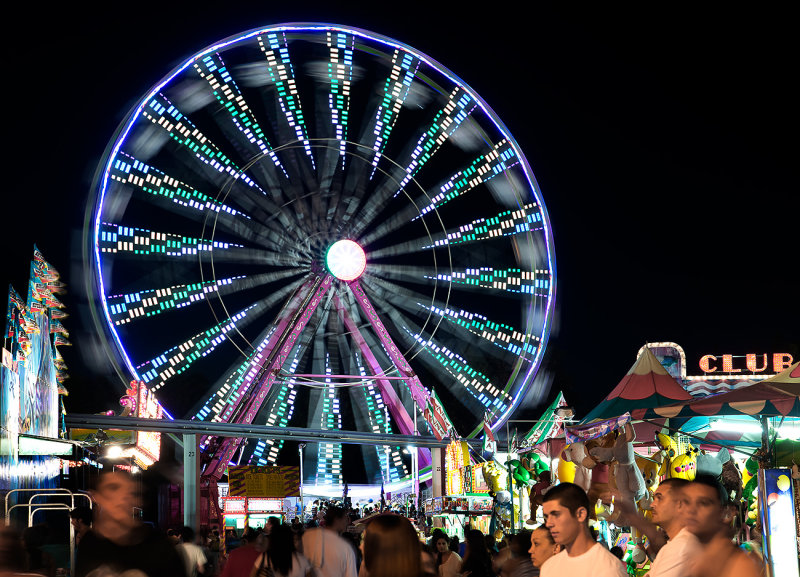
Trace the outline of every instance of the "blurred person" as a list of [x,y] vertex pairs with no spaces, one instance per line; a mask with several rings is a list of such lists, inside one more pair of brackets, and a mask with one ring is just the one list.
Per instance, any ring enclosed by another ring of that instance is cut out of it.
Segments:
[[419,577],[423,574],[421,545],[413,526],[409,520],[400,515],[388,513],[374,517],[366,526],[362,544],[364,574],[368,577]]
[[358,570],[354,548],[339,535],[347,529],[348,518],[344,509],[334,506],[329,506],[325,515],[325,526],[310,528],[305,531],[302,538],[303,548],[303,553],[317,571],[318,577],[356,577]]
[[0,526],[0,577],[13,577],[20,574],[25,570],[26,558],[26,553],[19,535],[14,531],[8,527]]
[[70,513],[71,524],[74,529],[76,547],[79,544],[81,539],[91,528],[93,513],[92,509],[88,506],[80,506],[72,509]]
[[207,562],[207,558],[201,547],[195,541],[195,532],[191,527],[185,526],[179,530],[180,542],[177,547],[183,559],[186,570],[187,577],[196,577],[205,573],[205,566]]
[[151,526],[142,524],[133,509],[141,506],[141,497],[138,485],[128,473],[116,471],[102,474],[95,489],[90,493],[96,505],[96,513],[92,529],[83,536],[77,550],[76,565],[76,577],[86,577],[100,575],[117,575],[128,570],[137,570],[149,577],[173,577],[184,574],[184,566],[178,553],[167,537],[156,532]]
[[256,559],[250,573],[250,577],[258,577],[262,575],[269,575],[270,571],[276,577],[305,577],[311,574],[311,566],[306,557],[295,550],[294,535],[289,525],[278,525],[272,528],[269,536],[267,550]]
[[494,575],[492,567],[492,560],[483,534],[480,530],[474,529],[469,529],[465,536],[465,546],[461,569],[462,577],[491,577]]
[[734,510],[729,501],[727,492],[718,479],[710,475],[701,474],[683,488],[684,504],[683,516],[686,528],[697,537],[703,547],[703,552],[694,563],[690,574],[697,577],[755,577],[764,574],[764,568],[759,566],[755,560],[733,544],[731,540],[731,526],[734,515]]
[[55,561],[52,556],[42,550],[41,547],[46,543],[47,529],[46,525],[40,524],[25,528],[22,534],[22,542],[25,552],[26,557],[25,566],[27,572],[31,574],[42,575],[50,577],[55,577],[56,571],[56,566]]
[[421,542],[421,568],[423,577],[437,577],[436,560],[437,554],[434,548],[423,542]]
[[220,577],[248,577],[256,560],[268,548],[268,537],[263,533],[258,533],[254,530],[248,527],[246,534],[247,538],[246,544],[241,546],[230,552]]
[[553,556],[542,564],[540,574],[544,577],[562,577],[572,575],[591,575],[595,577],[626,577],[627,573],[625,565],[605,548],[593,539],[588,525],[590,504],[586,492],[579,486],[572,483],[562,483],[548,490],[543,499],[543,512],[547,526],[555,543],[563,546],[564,550]]
[[503,564],[498,574],[502,577],[531,577],[536,574],[528,552],[532,545],[532,533],[528,530],[522,530],[511,538],[507,548],[511,551],[511,555]]
[[456,552],[450,550],[449,546],[450,540],[444,532],[438,534],[434,543],[436,555],[435,568],[435,573],[442,577],[459,577],[462,559]]
[[538,572],[543,564],[551,557],[556,554],[561,550],[561,546],[555,543],[549,529],[544,525],[539,525],[531,534],[531,544],[528,552],[530,556],[532,564]]

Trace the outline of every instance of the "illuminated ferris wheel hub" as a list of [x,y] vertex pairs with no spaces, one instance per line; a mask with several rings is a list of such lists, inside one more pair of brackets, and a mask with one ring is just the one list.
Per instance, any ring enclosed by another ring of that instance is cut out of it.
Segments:
[[330,246],[326,254],[326,265],[331,274],[341,280],[348,282],[358,279],[364,271],[366,266],[366,257],[364,251],[359,244],[351,240],[345,239],[336,242]]

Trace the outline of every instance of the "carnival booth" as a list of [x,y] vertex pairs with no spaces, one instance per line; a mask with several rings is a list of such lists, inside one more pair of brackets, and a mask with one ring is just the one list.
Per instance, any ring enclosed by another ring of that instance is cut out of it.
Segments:
[[493,499],[490,495],[490,489],[487,470],[492,466],[485,462],[478,463],[471,461],[467,443],[463,441],[452,441],[444,452],[444,469],[445,473],[444,496],[427,499],[424,504],[424,513],[431,518],[434,526],[440,527],[451,536],[458,536],[462,541],[467,530],[471,528],[479,529],[485,534],[489,534],[493,507]]
[[296,515],[297,499],[300,495],[299,467],[285,466],[242,466],[238,467],[230,467],[228,471],[229,482],[226,496],[222,497],[222,508],[224,516],[224,525],[226,529],[233,529],[240,532],[247,527],[256,528],[264,527],[270,517],[276,517],[281,523],[290,519]]

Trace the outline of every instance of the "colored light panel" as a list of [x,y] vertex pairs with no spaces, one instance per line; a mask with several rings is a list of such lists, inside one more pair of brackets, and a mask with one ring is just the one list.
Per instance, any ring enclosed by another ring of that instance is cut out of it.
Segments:
[[122,184],[129,184],[149,194],[166,198],[179,205],[202,212],[223,212],[249,219],[250,217],[173,178],[159,170],[154,168],[143,162],[123,153],[119,153],[110,172],[111,179]]
[[205,300],[207,294],[219,292],[220,288],[230,285],[237,280],[246,278],[243,276],[229,278],[184,285],[142,291],[120,295],[107,296],[106,300],[110,315],[115,325],[125,324],[139,317],[151,317],[173,309],[181,308]]
[[273,163],[288,177],[287,173],[269,143],[264,133],[232,77],[218,54],[209,54],[193,64],[200,77],[208,82],[217,100],[229,113],[232,121],[236,127],[250,143],[255,144],[263,154],[269,156]]
[[[437,208],[466,193],[482,183],[487,181],[519,163],[519,159],[511,143],[504,139],[497,144],[491,152],[475,160],[470,167],[453,175],[445,184],[440,187],[440,192],[431,198],[431,202],[420,210],[421,216]],[[412,220],[417,220],[418,216]]]
[[433,245],[422,246],[423,250],[435,246],[454,245],[482,241],[496,237],[522,234],[533,231],[542,230],[544,226],[542,215],[535,202],[516,210],[511,210],[500,213],[493,217],[477,219],[450,232],[443,237],[434,240]]
[[549,296],[550,282],[550,272],[546,270],[536,270],[535,272],[525,271],[515,268],[504,270],[496,270],[490,267],[482,267],[475,269],[466,269],[462,272],[453,272],[453,274],[440,274],[436,276],[425,276],[425,278],[435,279],[483,288],[502,290],[512,292],[522,292],[544,297]]

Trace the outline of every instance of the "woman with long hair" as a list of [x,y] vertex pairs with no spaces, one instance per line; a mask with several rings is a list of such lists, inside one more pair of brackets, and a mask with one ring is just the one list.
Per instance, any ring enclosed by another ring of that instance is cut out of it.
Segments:
[[434,544],[436,553],[436,572],[441,577],[458,577],[461,565],[461,557],[455,552],[450,550],[449,546],[450,540],[446,535],[442,534],[437,537]]
[[294,538],[294,534],[289,525],[284,524],[273,527],[269,536],[267,550],[257,557],[254,565],[250,573],[250,577],[262,577],[269,574],[271,570],[275,577],[308,577],[311,573],[311,564],[304,556],[296,551]]
[[367,577],[416,577],[422,575],[421,552],[421,544],[414,528],[407,518],[395,514],[385,514],[373,518],[366,526],[362,544],[363,550],[363,564],[364,572]]
[[461,572],[464,577],[493,577],[492,562],[491,556],[485,542],[485,538],[482,532],[476,529],[472,529],[466,532],[465,539],[466,544],[465,553],[461,568]]

